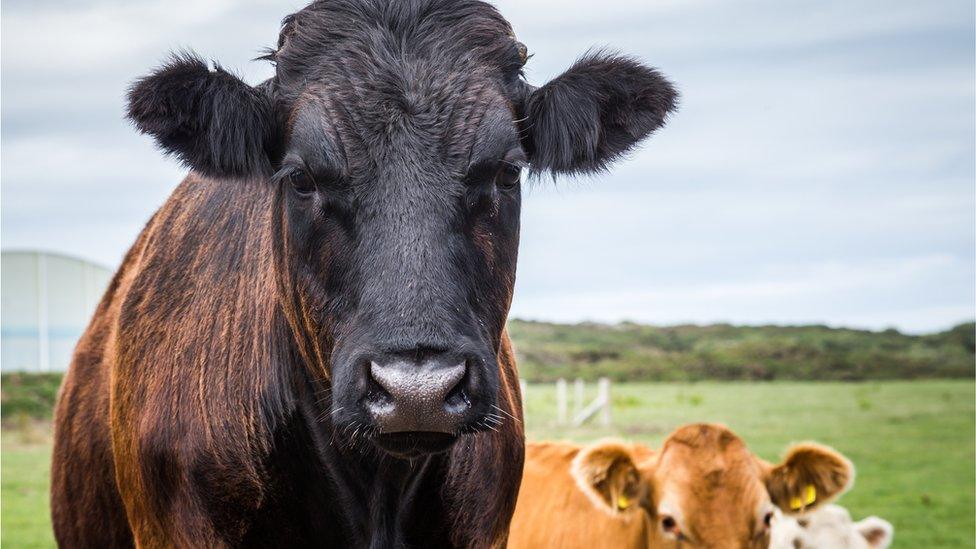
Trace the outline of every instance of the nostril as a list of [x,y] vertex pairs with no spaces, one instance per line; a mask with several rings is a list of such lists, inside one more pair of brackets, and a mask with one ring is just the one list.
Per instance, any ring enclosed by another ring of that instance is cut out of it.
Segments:
[[377,377],[375,373],[378,367],[376,363],[371,361],[369,366],[366,370],[367,388],[365,395],[365,399],[372,404],[387,405],[392,405],[394,399],[389,391]]
[[466,398],[463,394],[464,381],[467,375],[467,367],[465,361],[461,362],[449,367],[438,367],[420,375],[425,379],[431,402],[439,404],[447,401],[453,397],[462,399]]
[[452,388],[448,392],[444,400],[446,410],[450,413],[460,413],[472,405],[466,389],[469,384],[470,378],[470,369],[466,363],[463,363],[464,373]]

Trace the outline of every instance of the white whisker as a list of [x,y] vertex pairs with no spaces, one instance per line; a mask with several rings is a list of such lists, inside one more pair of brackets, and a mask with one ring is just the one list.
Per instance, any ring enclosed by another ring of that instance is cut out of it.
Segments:
[[496,405],[492,404],[491,406],[517,422],[521,423],[521,421],[517,418],[512,415],[508,412],[501,408]]

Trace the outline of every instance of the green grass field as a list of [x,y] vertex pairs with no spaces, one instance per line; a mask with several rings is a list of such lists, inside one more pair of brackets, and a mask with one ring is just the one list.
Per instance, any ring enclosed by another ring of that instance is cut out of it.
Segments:
[[[976,398],[973,381],[897,381],[893,382],[844,383],[782,382],[769,383],[615,384],[612,391],[614,427],[608,430],[597,427],[570,430],[554,425],[556,395],[552,385],[528,386],[527,425],[529,439],[568,439],[587,441],[611,435],[657,446],[675,427],[688,422],[712,421],[724,423],[737,432],[760,457],[777,461],[789,443],[812,439],[835,447],[853,461],[858,470],[854,488],[839,501],[858,519],[874,513],[895,524],[895,547],[974,548],[976,505],[976,447],[974,413]],[[590,384],[591,397],[596,384]]]
[[54,547],[48,508],[48,495],[51,445],[50,440],[51,436],[49,423],[21,421],[17,426],[5,422],[0,440],[0,545],[6,548],[23,548]]
[[[973,547],[976,511],[976,420],[976,388],[972,380],[851,383],[777,382],[773,383],[621,384],[613,385],[613,428],[605,429],[590,425],[576,430],[555,425],[555,392],[552,385],[529,385],[526,424],[531,439],[570,439],[586,441],[612,435],[656,445],[677,425],[695,421],[723,422],[739,433],[756,453],[769,460],[776,460],[790,442],[813,439],[833,446],[849,456],[859,469],[854,489],[840,500],[856,519],[874,513],[895,524],[895,547]],[[5,428],[2,439],[2,505],[0,533],[4,547],[52,547],[47,505],[49,434],[44,426],[26,422],[18,428]]]

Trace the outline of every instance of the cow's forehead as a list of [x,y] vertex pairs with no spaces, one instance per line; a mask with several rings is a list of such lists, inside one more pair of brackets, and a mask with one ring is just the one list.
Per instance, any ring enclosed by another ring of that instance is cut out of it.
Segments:
[[670,435],[663,444],[660,454],[659,467],[673,469],[693,468],[702,473],[737,465],[750,459],[752,455],[742,440],[730,430],[720,425],[701,424],[683,427]]
[[467,132],[481,123],[486,113],[501,109],[511,121],[514,107],[498,83],[481,72],[464,74],[428,66],[417,69],[390,68],[391,73],[354,83],[324,79],[308,83],[291,105],[288,120],[289,126],[294,127],[303,118],[324,116],[341,125],[341,129],[358,134],[366,138],[373,134],[390,135],[399,129],[412,127],[435,135],[454,135]]
[[687,455],[679,459],[663,459],[654,470],[655,486],[660,493],[669,495],[669,499],[683,506],[693,505],[698,507],[716,505],[720,506],[735,500],[741,504],[750,503],[747,507],[758,507],[768,500],[761,477],[753,459],[748,455],[734,456],[730,459],[716,455],[698,456]]
[[[277,65],[277,77],[287,93],[303,88],[307,82],[328,80],[340,83],[345,88],[366,90],[368,84],[385,89],[400,87],[405,81],[417,84],[438,84],[437,80],[449,78],[451,71],[462,76],[483,70],[502,81],[518,74],[525,59],[524,48],[515,40],[509,23],[489,4],[475,0],[405,0],[401,2],[382,2],[366,0],[333,0],[316,2],[285,19],[278,49],[272,57]],[[433,76],[435,81],[419,82]]]
[[[450,173],[462,173],[478,142],[497,148],[518,144],[515,117],[526,85],[520,75],[526,56],[524,46],[517,42],[507,21],[489,4],[476,0],[405,0],[401,2],[362,0],[328,0],[316,2],[285,19],[277,51],[271,56],[277,66],[274,82],[278,104],[286,114],[292,141],[311,148],[328,139],[331,147],[345,153],[341,161],[349,173],[369,175],[381,167],[396,169],[397,159],[427,167],[441,165]],[[482,154],[498,155],[493,149]]]
[[697,445],[693,446],[680,443],[665,444],[656,463],[655,476],[665,480],[670,478],[685,484],[694,486],[696,493],[707,493],[721,491],[733,491],[752,490],[756,484],[761,484],[761,469],[756,458],[744,444],[738,443],[722,446],[711,444]]
[[429,170],[438,165],[449,171],[443,175],[461,176],[471,162],[481,159],[504,157],[507,151],[520,145],[515,121],[514,107],[490,79],[466,79],[455,86],[422,89],[399,87],[395,90],[364,89],[358,92],[336,86],[313,85],[297,99],[288,118],[289,147],[308,162],[315,163],[317,158],[327,155],[349,175],[374,173],[380,166],[398,170],[397,162],[411,159]]

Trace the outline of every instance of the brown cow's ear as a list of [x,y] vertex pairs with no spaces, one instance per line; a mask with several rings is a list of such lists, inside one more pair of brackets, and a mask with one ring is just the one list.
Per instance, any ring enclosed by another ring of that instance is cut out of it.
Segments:
[[207,63],[192,53],[181,53],[174,56],[155,72],[135,82],[129,90],[127,115],[141,132],[151,135],[162,148],[196,171],[212,177],[248,177],[268,173],[271,163],[270,152],[274,147],[274,120],[272,102],[267,92],[251,86],[217,66],[212,71]]
[[667,117],[677,106],[678,93],[670,82],[654,69],[626,56],[596,50],[585,55],[564,73],[541,87],[530,92],[525,104],[525,117],[522,127],[525,148],[533,171],[570,174],[599,172],[665,123]]
[[635,508],[639,505],[641,476],[636,466],[631,447],[619,441],[607,440],[597,442],[581,450],[572,462],[571,473],[579,488],[603,511],[613,515]]
[[815,509],[833,500],[846,491],[853,484],[854,468],[850,461],[832,448],[814,443],[803,443],[792,447],[788,452],[782,464],[769,468],[766,478],[766,486],[773,503],[786,513],[798,513]]

